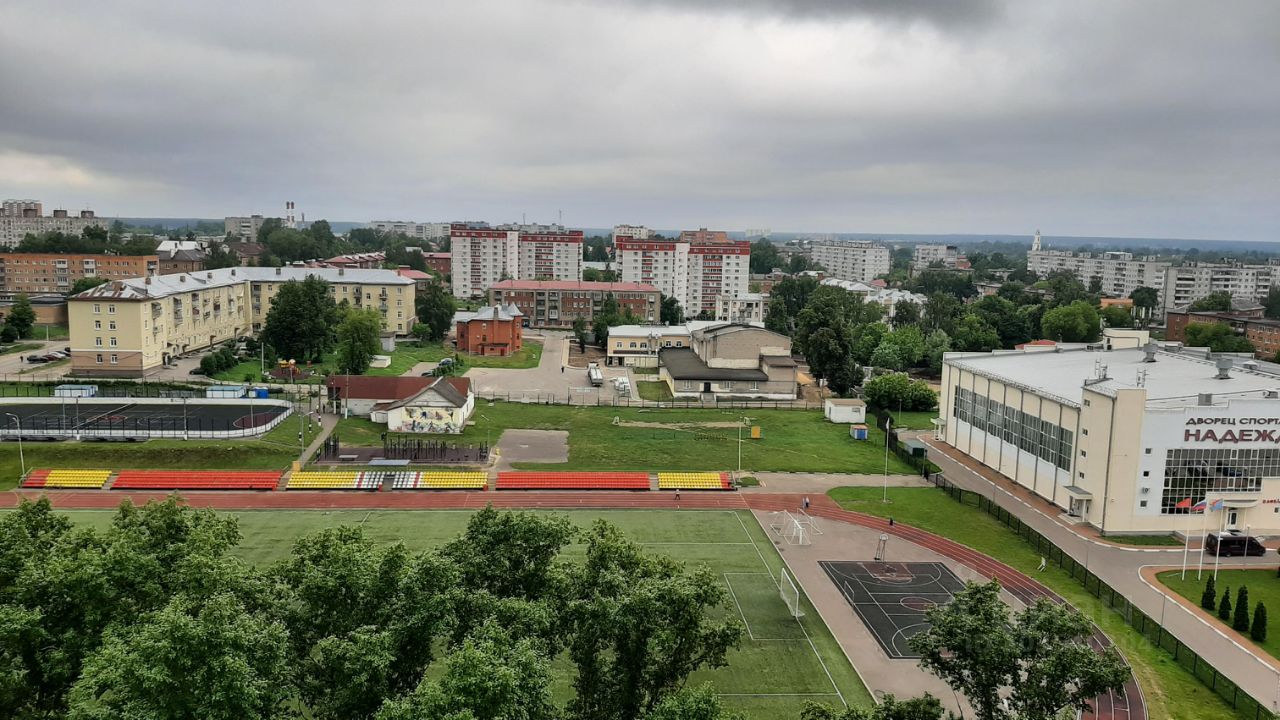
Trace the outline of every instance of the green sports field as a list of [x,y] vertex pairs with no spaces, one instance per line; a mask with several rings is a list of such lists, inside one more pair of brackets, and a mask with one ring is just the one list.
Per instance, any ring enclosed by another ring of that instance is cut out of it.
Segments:
[[[783,563],[766,533],[748,511],[681,511],[616,510],[558,512],[584,528],[597,519],[605,519],[651,549],[687,563],[705,565],[720,573],[730,591],[731,605],[723,611],[740,616],[748,634],[726,668],[696,673],[691,679],[692,684],[711,682],[722,694],[726,703],[753,719],[796,719],[807,699],[839,706],[842,700],[861,706],[871,705],[870,695],[807,599],[802,599],[805,615],[799,620],[792,618],[775,584]],[[427,549],[460,535],[471,513],[464,511],[250,511],[237,513],[243,537],[239,554],[252,563],[265,564],[284,558],[298,537],[322,528],[344,524],[359,524],[375,541],[403,541],[410,549]],[[113,513],[104,511],[72,511],[67,513],[80,524],[104,526]],[[562,698],[569,697],[571,666],[564,661],[556,690]],[[571,545],[566,554],[573,560],[584,548]]]

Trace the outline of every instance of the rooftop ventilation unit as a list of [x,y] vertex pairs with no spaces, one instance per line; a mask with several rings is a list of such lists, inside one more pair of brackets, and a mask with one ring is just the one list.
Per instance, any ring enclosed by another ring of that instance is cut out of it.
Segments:
[[1280,388],[1273,388],[1271,389],[1264,390],[1263,395],[1264,398],[1273,399],[1280,399]]
[[1154,342],[1149,342],[1143,347],[1144,355],[1144,363],[1152,363],[1156,362],[1156,355],[1160,347]]
[[1198,405],[1204,407],[1212,405],[1213,399],[1213,393],[1198,393]]
[[1258,363],[1253,360],[1247,360],[1242,363],[1242,367],[1247,370],[1256,370],[1258,367]]
[[1230,379],[1230,372],[1229,372],[1233,365],[1233,361],[1229,358],[1218,358],[1216,361],[1217,372],[1216,379]]

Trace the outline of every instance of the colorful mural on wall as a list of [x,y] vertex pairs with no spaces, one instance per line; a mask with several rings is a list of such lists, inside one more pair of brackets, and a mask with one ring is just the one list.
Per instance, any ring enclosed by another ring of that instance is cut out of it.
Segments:
[[399,421],[397,425],[388,428],[392,431],[397,432],[432,433],[462,433],[462,424],[454,414],[461,411],[444,408],[422,407],[407,406],[399,409],[399,412],[389,419],[393,422]]

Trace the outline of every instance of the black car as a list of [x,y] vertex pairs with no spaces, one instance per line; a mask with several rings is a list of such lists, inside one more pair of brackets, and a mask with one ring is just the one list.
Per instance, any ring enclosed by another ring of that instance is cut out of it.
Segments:
[[1216,533],[1209,533],[1205,540],[1205,553],[1218,557],[1241,556],[1265,556],[1266,548],[1253,536],[1246,536],[1236,532],[1231,531],[1220,534]]
[[25,359],[29,362],[34,363],[43,363],[49,361],[47,357],[42,355],[30,355]]

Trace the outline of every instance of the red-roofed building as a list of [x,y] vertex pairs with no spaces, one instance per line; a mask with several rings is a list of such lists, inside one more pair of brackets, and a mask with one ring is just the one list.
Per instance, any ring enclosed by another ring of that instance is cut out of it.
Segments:
[[464,377],[402,377],[330,376],[328,383],[329,398],[337,410],[360,416],[367,416],[374,422],[387,424],[388,430],[395,432],[441,433],[461,433],[474,408],[474,393],[469,379]]
[[458,351],[482,356],[509,356],[522,349],[522,313],[516,306],[495,304],[476,311],[458,311],[454,316],[456,336],[455,340]]
[[659,322],[661,299],[659,289],[649,284],[630,282],[505,280],[491,286],[488,294],[490,303],[496,305],[514,304],[523,314],[525,323],[528,327],[561,328],[571,327],[575,319],[581,317],[589,326],[593,321],[596,313],[601,311],[605,299],[611,295],[618,304],[620,312],[630,312],[641,320],[643,325]]
[[451,254],[446,252],[429,252],[423,254],[427,267],[443,275],[447,275],[450,271],[451,267]]
[[433,282],[435,278],[431,274],[414,269],[407,266],[400,266],[394,271],[400,276],[414,280],[416,288],[420,291],[425,290],[427,286]]

